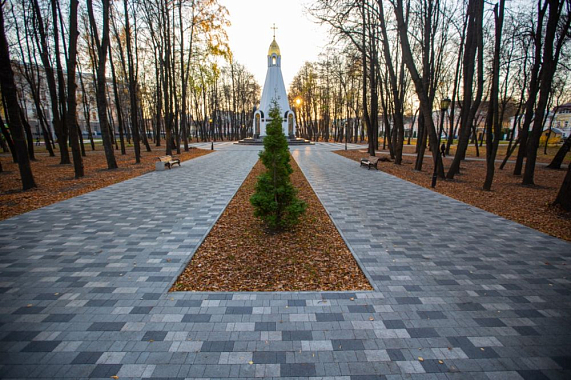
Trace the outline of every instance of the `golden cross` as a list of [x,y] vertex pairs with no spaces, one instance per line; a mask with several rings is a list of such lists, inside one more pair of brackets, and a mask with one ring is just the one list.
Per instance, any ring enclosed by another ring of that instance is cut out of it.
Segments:
[[273,37],[275,40],[275,32],[278,28],[274,25],[276,24],[274,22],[273,27],[270,28],[273,29]]

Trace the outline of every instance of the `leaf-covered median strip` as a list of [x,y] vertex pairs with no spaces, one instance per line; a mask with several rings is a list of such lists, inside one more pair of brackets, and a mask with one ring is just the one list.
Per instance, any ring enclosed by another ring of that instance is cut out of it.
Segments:
[[295,162],[290,160],[294,171],[291,177],[292,183],[299,190],[298,197],[308,204],[307,212],[301,217],[298,225],[285,232],[273,233],[267,230],[259,219],[253,216],[253,208],[249,200],[253,193],[257,177],[263,172],[264,168],[261,162],[257,163],[203,243],[198,249],[191,261],[172,287],[171,291],[282,291],[373,290],[323,207]]

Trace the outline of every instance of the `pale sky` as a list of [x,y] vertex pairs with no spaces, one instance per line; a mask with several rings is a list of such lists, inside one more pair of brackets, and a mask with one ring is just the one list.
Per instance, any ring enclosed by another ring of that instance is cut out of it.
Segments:
[[232,24],[227,30],[230,46],[234,54],[234,59],[245,66],[249,71],[253,73],[261,87],[263,86],[267,69],[267,53],[273,37],[273,31],[271,27],[276,24],[276,40],[280,48],[282,59],[282,72],[287,91],[292,79],[306,61],[316,61],[323,48],[329,41],[326,28],[314,23],[306,13],[304,6],[311,0],[219,0],[219,4],[225,5],[230,14],[229,18]]

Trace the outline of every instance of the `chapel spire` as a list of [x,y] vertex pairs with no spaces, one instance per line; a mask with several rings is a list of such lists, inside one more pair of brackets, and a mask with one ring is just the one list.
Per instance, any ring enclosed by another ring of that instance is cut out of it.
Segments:
[[268,57],[271,57],[274,53],[277,57],[276,58],[281,56],[279,45],[277,43],[275,38],[276,36],[276,30],[279,29],[275,26],[275,22],[271,28],[273,31],[273,40],[269,48],[268,53]]
[[275,32],[277,28],[274,24],[271,28],[273,31],[273,39],[269,47],[267,56],[268,68],[259,107],[255,112],[253,129],[255,138],[265,137],[266,133],[266,124],[270,121],[269,117],[270,111],[274,103],[278,104],[282,118],[282,129],[285,136],[294,137],[296,128],[294,114],[288,103],[288,98],[281,70],[281,52],[275,38]]

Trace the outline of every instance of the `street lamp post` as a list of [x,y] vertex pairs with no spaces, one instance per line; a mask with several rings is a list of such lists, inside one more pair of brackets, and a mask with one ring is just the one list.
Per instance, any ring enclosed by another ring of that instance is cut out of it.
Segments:
[[296,115],[296,122],[297,126],[296,131],[298,136],[300,136],[299,130],[300,126],[301,118],[300,111],[300,107],[302,103],[302,98],[299,96],[297,96],[294,101],[295,105],[296,112],[295,117]]
[[215,139],[215,132],[213,127],[212,124],[213,121],[211,117],[209,120],[209,121],[211,132],[211,150],[214,150],[214,146],[213,143]]
[[435,188],[437,180],[438,164],[441,159],[440,152],[441,136],[443,128],[444,118],[447,110],[451,102],[451,100],[447,97],[441,100],[441,113],[439,131],[438,136],[438,140],[436,154],[436,158],[434,163],[434,167],[431,188]]
[[345,133],[345,151],[347,151],[347,147],[348,131],[348,121],[346,120],[344,125]]

